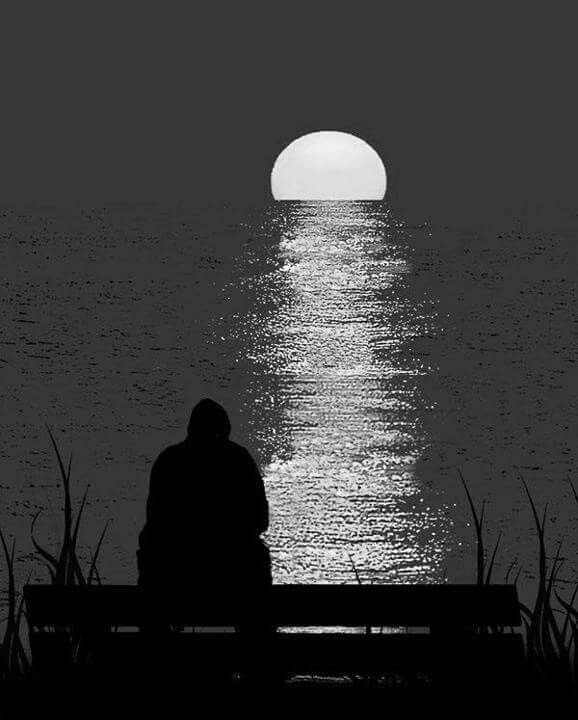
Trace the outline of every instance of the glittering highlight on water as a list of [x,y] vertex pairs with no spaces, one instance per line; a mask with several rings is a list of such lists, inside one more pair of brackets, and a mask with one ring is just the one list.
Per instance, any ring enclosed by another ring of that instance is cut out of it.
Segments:
[[[428,441],[419,421],[421,401],[417,396],[416,376],[428,371],[406,352],[409,338],[424,331],[424,324],[431,321],[409,306],[402,286],[410,267],[401,244],[393,241],[397,224],[375,203],[288,203],[278,206],[283,209],[277,254],[279,261],[273,276],[265,279],[273,294],[273,311],[258,318],[250,329],[254,349],[252,358],[265,372],[278,376],[284,408],[280,426],[289,449],[265,467],[265,479],[276,518],[268,537],[274,555],[276,580],[349,582],[364,578],[374,581],[413,582],[440,579],[444,528],[439,516],[421,503],[421,488],[414,467]],[[247,282],[262,282],[264,278],[249,275]]]

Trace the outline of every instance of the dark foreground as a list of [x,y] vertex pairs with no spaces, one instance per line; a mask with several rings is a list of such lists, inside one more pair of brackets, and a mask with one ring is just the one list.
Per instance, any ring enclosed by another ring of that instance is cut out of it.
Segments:
[[185,715],[204,720],[236,717],[269,718],[417,718],[432,717],[461,718],[545,718],[576,707],[578,697],[570,693],[525,682],[517,687],[479,687],[474,684],[434,684],[425,676],[410,679],[393,676],[377,678],[348,677],[336,678],[315,678],[293,677],[281,682],[266,684],[237,676],[192,678],[186,674],[163,677],[149,675],[119,674],[112,677],[79,676],[35,677],[8,684],[3,688],[0,710],[0,719],[23,719],[45,717],[94,719],[181,717]]

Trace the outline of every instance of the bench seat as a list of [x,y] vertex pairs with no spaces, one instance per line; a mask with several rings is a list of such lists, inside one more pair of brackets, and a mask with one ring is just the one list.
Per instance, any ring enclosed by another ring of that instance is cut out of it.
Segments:
[[[522,658],[522,637],[513,630],[522,624],[515,587],[504,585],[393,585],[389,586],[329,585],[284,585],[271,588],[266,605],[267,621],[280,629],[267,639],[267,653],[284,673],[355,673],[389,671],[427,671],[445,666],[455,668],[466,663],[469,673],[483,673],[490,667],[494,674],[508,673]],[[251,599],[240,600],[234,590],[208,603],[193,597],[166,597],[155,611],[168,624],[197,628],[192,632],[150,634],[133,631],[150,620],[151,604],[148,597],[140,588],[120,586],[67,587],[27,585],[25,596],[34,666],[40,670],[64,669],[72,664],[70,649],[75,638],[81,636],[88,641],[90,664],[110,670],[131,668],[138,672],[158,665],[243,672],[247,663],[247,637],[243,633],[202,631],[198,628],[222,628],[239,626],[255,608],[247,609]],[[265,608],[259,608],[259,617],[263,621]],[[357,631],[344,632],[346,627]]]

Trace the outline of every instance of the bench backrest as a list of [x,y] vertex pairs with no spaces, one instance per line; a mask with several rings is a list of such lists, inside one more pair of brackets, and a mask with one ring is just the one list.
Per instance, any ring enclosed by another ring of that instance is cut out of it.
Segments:
[[[516,589],[514,585],[391,585],[373,586],[351,585],[273,585],[265,601],[267,620],[279,626],[351,626],[458,627],[483,625],[498,626],[520,626],[521,620]],[[140,626],[150,617],[150,597],[135,586],[106,586],[70,587],[47,585],[27,585],[24,589],[28,619],[32,627],[52,625],[87,625]],[[247,607],[236,587],[218,597],[205,602],[200,597],[167,592],[158,611],[166,623],[190,626],[234,626],[247,617]],[[265,612],[264,608],[256,608],[258,614]]]

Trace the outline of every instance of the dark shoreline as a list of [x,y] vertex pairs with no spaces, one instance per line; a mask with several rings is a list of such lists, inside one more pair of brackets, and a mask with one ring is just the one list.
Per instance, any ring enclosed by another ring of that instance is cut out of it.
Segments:
[[26,720],[40,717],[112,719],[130,717],[147,718],[169,713],[176,715],[184,711],[197,718],[230,718],[234,716],[277,718],[362,717],[407,718],[439,717],[458,718],[542,718],[560,712],[578,699],[576,695],[560,694],[556,687],[523,683],[520,687],[503,690],[476,688],[469,690],[454,686],[436,689],[423,684],[394,682],[393,686],[369,687],[361,680],[313,682],[309,681],[293,682],[277,688],[270,688],[202,676],[192,680],[186,675],[164,679],[153,675],[141,676],[129,674],[112,678],[85,678],[69,676],[32,678],[4,685],[0,707],[0,719]]

